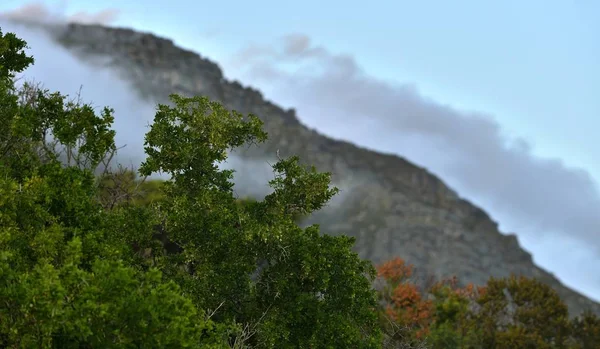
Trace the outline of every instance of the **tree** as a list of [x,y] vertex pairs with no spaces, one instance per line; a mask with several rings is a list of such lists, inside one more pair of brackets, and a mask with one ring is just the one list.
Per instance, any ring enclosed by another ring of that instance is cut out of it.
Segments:
[[455,276],[454,278],[440,281],[432,286],[428,291],[433,297],[433,318],[430,328],[430,332],[428,337],[428,341],[433,348],[455,349],[462,348],[475,348],[479,347],[481,332],[480,327],[474,316],[473,307],[476,302],[485,292],[485,287],[477,287],[472,284],[468,284],[464,287],[458,287],[458,280]]
[[566,306],[554,290],[549,286],[537,280],[524,277],[511,276],[503,279],[490,278],[486,286],[485,293],[477,300],[481,308],[477,313],[476,317],[483,331],[483,345],[487,348],[532,348],[564,348],[569,335],[568,311]]
[[[175,106],[159,105],[145,143],[147,158],[140,168],[141,182],[126,172],[95,175],[97,167],[108,163],[117,150],[112,129],[113,111],[105,107],[98,116],[91,105],[68,101],[64,96],[24,84],[23,90],[14,89],[14,76],[34,61],[23,53],[25,42],[10,34],[0,37],[0,151],[0,299],[8,301],[0,303],[0,345],[7,347],[202,347],[319,348],[333,347],[376,348],[382,344],[375,311],[377,298],[370,285],[375,272],[370,263],[362,260],[351,250],[354,240],[344,236],[334,237],[320,234],[318,225],[301,229],[294,220],[321,208],[338,190],[330,187],[330,175],[302,165],[297,157],[282,159],[273,166],[276,177],[270,182],[274,192],[261,201],[240,203],[233,195],[232,170],[219,170],[217,163],[226,159],[227,150],[248,143],[263,142],[267,136],[259,119],[251,114],[245,117],[205,98],[170,96]],[[147,176],[158,171],[170,173],[172,180],[144,187]],[[153,197],[135,196],[135,191],[119,190],[132,185],[152,193]]]
[[433,319],[433,305],[410,279],[413,273],[413,265],[407,264],[400,258],[395,258],[382,264],[377,267],[378,275],[384,282],[384,286],[378,291],[383,311],[381,315],[382,325],[386,334],[395,345],[402,345],[406,347],[412,347],[421,344],[430,331],[430,325]]
[[297,157],[281,160],[273,166],[276,176],[270,183],[274,191],[263,200],[238,206],[232,191],[232,170],[219,170],[216,164],[226,158],[226,150],[243,144],[264,141],[266,137],[259,119],[251,114],[246,118],[235,112],[229,112],[220,105],[205,98],[186,98],[172,96],[175,107],[160,105],[154,123],[146,137],[147,160],[141,166],[140,173],[146,176],[158,171],[170,174],[172,178],[165,186],[165,204],[159,206],[168,237],[183,248],[184,253],[163,260],[163,270],[185,290],[195,302],[205,308],[221,307],[215,318],[253,324],[256,331],[253,344],[269,347],[378,347],[380,340],[374,312],[376,302],[369,278],[375,273],[370,263],[359,259],[351,249],[354,240],[345,236],[335,237],[320,234],[316,225],[302,230],[294,221],[295,216],[308,214],[319,209],[338,191],[330,186],[330,174],[301,166]]

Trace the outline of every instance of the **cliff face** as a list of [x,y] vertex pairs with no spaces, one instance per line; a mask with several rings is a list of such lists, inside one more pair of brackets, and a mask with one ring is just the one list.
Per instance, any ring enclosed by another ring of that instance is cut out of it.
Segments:
[[489,276],[504,277],[513,273],[538,278],[555,288],[568,305],[572,314],[577,314],[587,307],[600,315],[600,305],[564,286],[551,274],[534,265],[531,256],[520,247],[515,235],[500,234],[496,223],[483,211],[461,198],[434,175],[398,156],[384,154],[364,149],[350,143],[334,140],[308,128],[299,122],[293,110],[285,110],[265,100],[259,91],[225,80],[219,66],[195,53],[178,48],[169,40],[130,30],[94,26],[70,25],[66,28],[48,28],[58,42],[82,57],[110,57],[110,64],[135,86],[142,95],[156,102],[166,103],[168,94],[204,95],[244,114],[253,113],[263,120],[270,138],[268,143],[239,153],[242,157],[258,159],[272,159],[278,149],[282,156],[297,154],[306,163],[314,164],[319,170],[332,172],[335,183],[345,190],[341,202],[315,215],[311,220],[321,224],[321,231],[332,234],[348,234],[357,238],[356,250],[361,257],[377,262],[399,256],[416,265],[421,273],[438,277],[458,276],[462,282],[485,283]]

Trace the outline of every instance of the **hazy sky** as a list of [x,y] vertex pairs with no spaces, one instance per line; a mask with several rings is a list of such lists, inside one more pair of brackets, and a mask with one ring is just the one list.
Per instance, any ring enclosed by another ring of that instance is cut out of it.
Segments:
[[[600,300],[600,217],[597,213],[600,201],[597,185],[600,175],[596,132],[600,126],[600,22],[600,1],[506,1],[493,3],[476,1],[373,1],[369,2],[327,1],[328,6],[312,0],[297,2],[259,1],[171,2],[147,1],[45,1],[56,19],[70,17],[80,21],[98,21],[155,32],[220,63],[226,75],[259,88],[273,101],[287,107],[296,107],[301,121],[325,133],[375,149],[397,153],[433,171],[457,191],[489,212],[505,232],[516,232],[523,246],[533,253],[536,262],[558,276],[564,283]],[[48,18],[41,6],[28,5],[21,13]],[[4,0],[0,11],[11,11],[27,2]],[[53,79],[39,69],[40,76]]]

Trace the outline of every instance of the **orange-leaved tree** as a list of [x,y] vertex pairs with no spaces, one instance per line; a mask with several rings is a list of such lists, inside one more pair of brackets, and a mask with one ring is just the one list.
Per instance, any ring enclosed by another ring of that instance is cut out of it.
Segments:
[[405,263],[403,259],[399,258],[395,258],[382,264],[377,267],[378,276],[383,283],[379,290],[380,303],[382,307],[381,313],[383,329],[390,339],[397,342],[410,343],[419,343],[429,332],[429,327],[431,323],[433,306],[432,302],[423,296],[416,283],[412,282],[411,277],[413,274],[413,266]]

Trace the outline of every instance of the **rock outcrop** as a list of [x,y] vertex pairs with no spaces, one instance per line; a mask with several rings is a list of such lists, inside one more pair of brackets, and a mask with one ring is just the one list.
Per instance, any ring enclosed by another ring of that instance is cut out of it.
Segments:
[[399,256],[416,265],[422,273],[438,277],[458,276],[462,282],[485,283],[490,276],[503,277],[513,273],[537,278],[552,286],[568,304],[571,314],[577,314],[586,308],[600,314],[600,305],[566,287],[553,276],[535,265],[530,254],[521,248],[515,235],[499,233],[497,224],[482,210],[460,197],[436,176],[398,156],[379,153],[345,142],[332,139],[306,127],[297,118],[294,110],[286,110],[264,99],[259,91],[224,79],[221,69],[214,63],[194,53],[177,47],[170,40],[126,29],[71,24],[67,27],[49,28],[57,41],[81,57],[109,57],[110,64],[135,85],[139,93],[157,102],[166,103],[168,94],[204,95],[244,114],[253,113],[263,120],[270,139],[268,143],[260,147],[242,151],[242,156],[249,158],[272,158],[278,149],[282,156],[298,154],[305,163],[314,164],[319,170],[332,172],[334,181],[344,192],[342,201],[314,215],[310,220],[321,224],[322,231],[331,234],[347,234],[357,238],[356,250],[361,257],[377,262]]

